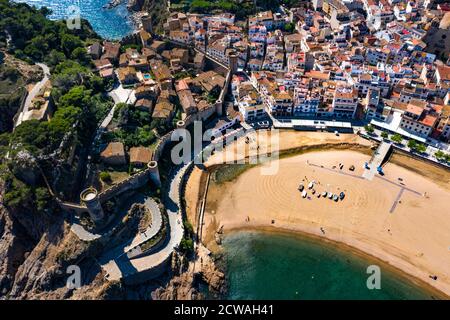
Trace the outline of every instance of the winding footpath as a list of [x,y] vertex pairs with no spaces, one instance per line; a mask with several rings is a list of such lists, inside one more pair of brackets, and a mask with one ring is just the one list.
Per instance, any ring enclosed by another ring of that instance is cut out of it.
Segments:
[[42,63],[36,63],[37,67],[38,66],[43,70],[44,76],[42,80],[35,84],[31,91],[29,92],[25,101],[23,109],[19,115],[14,126],[15,128],[21,124],[23,120],[24,117],[29,110],[32,103],[32,101],[41,90],[50,77],[50,70],[48,66]]
[[132,251],[136,247],[155,237],[162,227],[163,221],[162,217],[162,213],[157,203],[151,197],[143,197],[132,204],[143,204],[150,213],[151,215],[151,222],[148,228],[142,233],[138,233],[131,241],[125,242],[106,252],[100,257],[99,261],[102,266],[106,266],[112,261],[118,259]]
[[[117,281],[123,278],[154,269],[158,269],[160,266],[164,266],[170,259],[173,251],[179,246],[184,234],[184,230],[180,205],[180,188],[184,175],[191,164],[189,163],[182,167],[175,175],[171,182],[167,199],[164,200],[167,213],[168,221],[168,227],[170,231],[164,247],[160,250],[152,254],[130,259],[125,255],[119,255],[121,256],[107,262],[103,258],[100,263],[107,274],[106,278],[111,281]],[[147,230],[145,235],[139,240],[135,240],[135,245],[147,241],[153,232]],[[129,248],[135,247],[132,244]]]
[[100,152],[97,149],[100,142],[102,136],[113,119],[116,108],[119,103],[134,103],[135,99],[133,90],[128,90],[120,85],[107,94],[114,102],[113,106],[97,128],[96,132],[91,144],[88,158],[88,162],[86,166],[87,170],[85,175],[84,186],[92,185],[92,181],[94,177],[95,166],[92,162],[95,152]]

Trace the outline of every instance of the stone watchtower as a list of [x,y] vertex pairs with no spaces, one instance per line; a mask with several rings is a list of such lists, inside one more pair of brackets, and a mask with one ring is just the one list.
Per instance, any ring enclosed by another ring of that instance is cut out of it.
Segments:
[[152,19],[150,15],[146,15],[141,18],[142,26],[144,30],[150,33],[154,32],[153,31]]
[[237,53],[233,52],[231,52],[228,57],[229,59],[229,67],[232,74],[236,73],[238,69],[238,59],[239,57]]
[[158,165],[158,162],[156,161],[150,161],[147,165],[147,169],[149,172],[149,176],[151,181],[159,188],[161,187],[161,183]]
[[80,197],[82,203],[86,205],[89,214],[91,218],[96,224],[102,221],[104,217],[104,213],[98,196],[98,191],[94,188],[91,187],[81,192]]

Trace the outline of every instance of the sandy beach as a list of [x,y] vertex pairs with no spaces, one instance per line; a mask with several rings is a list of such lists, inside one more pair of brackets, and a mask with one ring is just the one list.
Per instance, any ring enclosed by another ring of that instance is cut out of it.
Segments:
[[[203,240],[209,247],[215,247],[214,234],[221,226],[226,231],[244,228],[270,229],[305,233],[350,246],[377,258],[449,295],[450,290],[450,212],[447,208],[450,191],[450,172],[415,160],[422,171],[429,167],[432,174],[441,174],[440,183],[435,183],[430,175],[426,177],[393,163],[402,161],[402,157],[393,156],[395,161],[385,164],[385,177],[377,176],[371,181],[361,178],[364,162],[370,159],[369,152],[334,150],[327,144],[335,138],[321,134],[301,133],[290,139],[300,140],[303,134],[312,146],[321,141],[328,146],[326,151],[314,151],[280,159],[277,175],[262,175],[259,166],[250,168],[233,181],[219,184],[212,182],[209,189],[205,214]],[[199,210],[194,204],[201,196],[202,188],[194,189],[204,177],[195,170],[189,181],[190,190],[186,195],[191,221],[195,221],[195,213]],[[336,202],[316,196],[324,191],[336,193],[345,192],[345,200]],[[302,198],[298,188],[300,183],[306,185],[315,180],[315,196],[308,190],[308,198]],[[339,149],[339,138],[357,144],[359,137],[349,135],[345,137],[338,137],[335,147]],[[285,142],[287,149],[297,147],[292,141]],[[348,169],[352,165],[356,166],[354,172]],[[345,165],[341,171],[338,167],[339,163]],[[436,281],[429,277],[436,276]]]

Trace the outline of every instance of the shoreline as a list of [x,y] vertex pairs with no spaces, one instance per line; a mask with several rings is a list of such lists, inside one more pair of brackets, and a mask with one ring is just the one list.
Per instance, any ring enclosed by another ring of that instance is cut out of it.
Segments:
[[[259,225],[250,226],[242,225],[229,228],[224,227],[224,237],[237,233],[246,232],[254,232],[264,234],[282,235],[288,237],[295,238],[298,240],[305,238],[316,242],[320,245],[325,244],[336,248],[344,255],[349,254],[363,259],[366,261],[373,261],[380,265],[383,273],[383,267],[393,274],[402,278],[406,279],[422,290],[434,300],[449,300],[450,296],[437,288],[417,277],[408,273],[384,260],[380,258],[348,244],[344,242],[337,241],[325,236],[325,237],[318,234],[308,232],[294,228],[287,228],[264,225]],[[218,253],[217,249],[213,250],[210,248],[211,252]]]
[[[269,221],[272,213],[266,214],[264,221],[252,218],[252,222],[245,222],[243,217],[234,218],[227,217],[228,221],[221,219],[220,213],[206,213],[203,241],[210,251],[216,252],[219,248],[214,240],[218,228],[223,226],[224,234],[237,231],[250,230],[269,232],[284,233],[295,236],[297,235],[311,237],[318,240],[329,242],[341,247],[345,250],[350,250],[354,254],[374,260],[379,261],[405,278],[405,277],[440,299],[450,299],[450,286],[448,282],[448,276],[445,271],[438,276],[445,281],[433,284],[434,279],[427,281],[428,275],[434,275],[426,270],[442,270],[439,264],[432,267],[428,264],[428,249],[433,250],[433,246],[418,247],[418,250],[426,249],[426,261],[417,254],[406,247],[396,247],[380,239],[364,235],[363,230],[355,229],[346,230],[340,225],[325,225],[326,233],[325,237],[319,230],[320,223],[306,219],[295,219],[288,224],[286,220],[280,224],[278,220],[284,220],[276,218],[276,222],[273,226]],[[366,150],[370,148],[367,143],[360,144],[360,149],[356,148],[350,151],[342,150],[340,144],[333,145],[325,143],[319,138],[319,143],[294,144],[280,151],[280,160],[289,159],[302,156],[320,153],[325,155],[336,150],[343,153],[352,152],[367,156]],[[426,180],[426,185],[433,184],[443,192],[448,192],[448,188],[445,184],[448,179],[447,170],[441,181],[436,182],[435,178],[442,168],[419,173],[410,171],[411,163],[423,168],[429,168],[429,164],[413,158],[409,164],[401,165],[403,161],[401,157],[387,163],[388,169],[394,171],[400,168],[401,175],[405,174],[401,170],[408,171],[408,177],[415,175]],[[222,195],[226,195],[235,185],[242,175],[246,174],[247,170],[238,176],[222,185]],[[199,185],[206,172],[196,174],[198,177],[187,183],[203,192],[204,185]],[[211,201],[214,209],[218,208],[221,198],[209,195],[206,199],[208,212]],[[195,193],[189,197],[193,200],[190,210],[194,211],[196,207],[202,201],[195,198]],[[215,170],[223,166],[216,162],[211,165]],[[407,225],[405,230],[415,236],[414,227],[409,230]],[[426,198],[418,197],[412,201],[425,202]],[[398,214],[387,215],[386,220]],[[321,151],[321,143],[327,146]],[[421,185],[419,180],[420,190],[427,187]],[[396,241],[407,241],[398,237]],[[414,224],[420,226],[420,219]],[[375,179],[377,184],[382,179]],[[403,210],[402,205],[397,210]],[[422,263],[427,262],[428,267]],[[192,214],[190,220],[194,219]],[[435,254],[431,255],[436,259]],[[425,231],[424,236],[428,236]],[[437,200],[442,200],[442,197]]]

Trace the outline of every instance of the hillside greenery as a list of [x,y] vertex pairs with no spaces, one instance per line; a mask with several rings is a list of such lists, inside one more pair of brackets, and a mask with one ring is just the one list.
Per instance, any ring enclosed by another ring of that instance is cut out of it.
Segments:
[[[69,30],[64,21],[51,21],[46,18],[50,12],[45,8],[37,9],[22,3],[16,3],[6,0],[0,0],[0,49],[28,63],[43,62],[51,68],[52,96],[56,109],[50,121],[42,121],[32,120],[21,123],[13,132],[9,130],[0,135],[0,177],[6,183],[4,202],[9,207],[19,207],[38,212],[45,212],[50,206],[51,198],[45,185],[40,179],[31,185],[21,180],[14,175],[18,168],[15,158],[22,150],[36,157],[50,155],[57,150],[64,138],[70,135],[69,143],[76,148],[88,146],[100,120],[104,117],[112,105],[112,101],[104,93],[106,83],[92,72],[92,61],[85,48],[94,41],[101,40],[86,21],[82,21],[82,28],[78,30]],[[3,70],[2,75],[2,84],[5,88],[14,81],[20,81],[15,70]],[[10,102],[1,104],[2,111],[9,106]],[[31,167],[35,175],[40,173]],[[53,167],[46,162],[46,166]]]
[[9,0],[0,0],[0,47],[6,47],[7,39],[10,39],[8,50],[18,58],[29,62],[36,61],[42,61],[51,63],[56,55],[59,60],[68,59],[76,59],[85,62],[87,62],[83,56],[83,50],[86,41],[99,38],[87,21],[83,20],[80,29],[69,30],[64,21],[51,21],[46,18],[51,12],[46,8],[37,9],[26,4],[22,3],[16,3]]
[[171,0],[171,6],[172,10],[177,10],[187,12],[200,13],[226,12],[235,14],[238,19],[244,19],[251,15],[263,10],[271,10],[276,11],[281,3],[289,7],[295,5],[297,1],[291,0],[257,0],[256,3],[252,0],[245,0],[241,1],[235,0]]
[[22,98],[23,98],[26,91],[25,86],[25,80],[18,70],[9,66],[4,65],[0,65],[0,133],[11,131],[13,127],[13,118],[19,107]]

